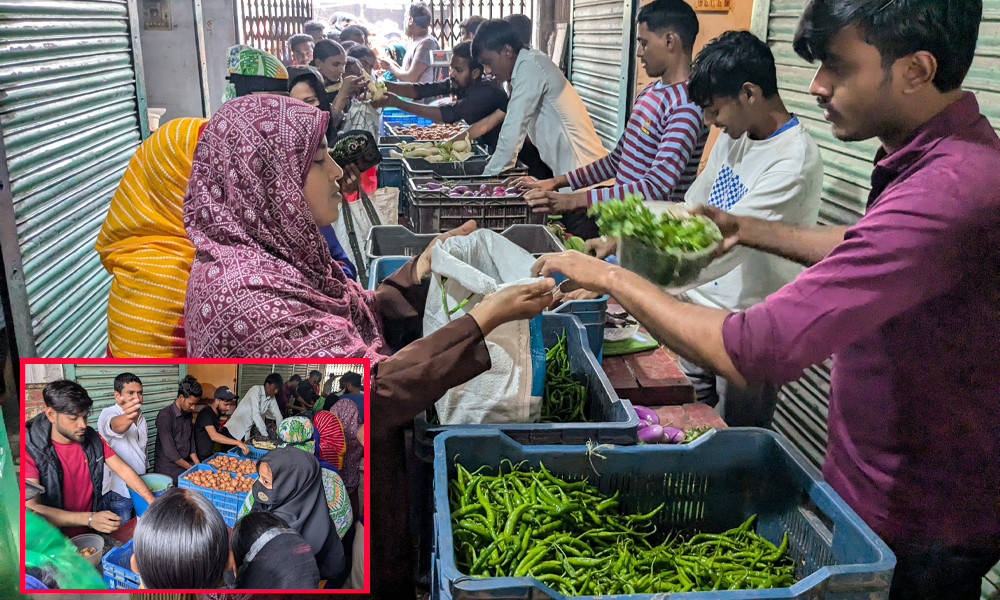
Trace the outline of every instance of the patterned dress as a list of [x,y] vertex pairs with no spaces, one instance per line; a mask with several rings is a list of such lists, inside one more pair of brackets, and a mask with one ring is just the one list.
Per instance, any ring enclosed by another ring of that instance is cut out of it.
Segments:
[[[333,471],[325,468],[321,470],[324,490],[330,515],[340,537],[343,538],[353,523],[354,519],[346,487],[341,477]],[[253,493],[247,495],[237,515],[237,520],[248,514],[253,507],[255,502]]]

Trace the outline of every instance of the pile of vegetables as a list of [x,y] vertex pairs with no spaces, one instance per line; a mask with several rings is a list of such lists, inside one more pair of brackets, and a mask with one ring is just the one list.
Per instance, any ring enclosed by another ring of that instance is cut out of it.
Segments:
[[562,224],[557,221],[551,221],[547,226],[549,230],[556,238],[562,242],[564,247],[568,250],[575,250],[581,252],[585,252],[585,242],[582,238],[575,236],[568,232]]
[[563,331],[556,344],[547,350],[546,357],[544,391],[541,406],[541,423],[588,422],[585,413],[588,397],[588,387],[580,383],[570,370],[565,330]]
[[482,183],[478,185],[452,184],[440,183],[431,181],[417,187],[418,191],[440,192],[450,197],[458,198],[463,197],[504,197],[519,196],[523,194],[524,188],[520,186],[507,186],[499,184]]
[[257,461],[250,459],[243,459],[233,456],[223,455],[225,456],[218,456],[207,461],[204,463],[219,469],[239,474],[252,474],[257,472]]
[[634,405],[635,410],[640,420],[639,428],[637,433],[640,442],[648,444],[662,443],[673,444],[689,443],[713,428],[706,426],[692,428],[685,430],[666,424],[661,424],[658,415],[652,410],[644,406]]
[[369,101],[382,99],[386,93],[387,89],[385,82],[380,79],[374,80],[362,69],[361,77],[366,82],[366,87],[361,93],[361,97],[362,101]]
[[788,542],[787,533],[778,547],[754,532],[755,515],[737,527],[721,534],[670,535],[655,545],[651,540],[657,531],[651,522],[664,504],[645,514],[621,514],[617,492],[609,497],[584,481],[570,482],[550,473],[542,464],[537,470],[523,469],[504,460],[496,476],[487,474],[485,467],[471,473],[456,462],[457,477],[449,482],[449,495],[456,562],[463,572],[480,577],[534,577],[566,596],[700,591],[705,590],[786,587],[795,583],[792,560],[787,556]]
[[271,441],[261,440],[254,440],[250,442],[252,446],[258,449],[268,450],[272,450],[277,447],[275,443]]
[[656,216],[642,203],[644,197],[640,194],[626,194],[623,200],[611,200],[594,204],[588,212],[589,216],[596,216],[598,226],[602,235],[608,236],[632,238],[656,249],[667,251],[696,252],[716,246],[722,239],[721,233],[716,225],[708,218],[700,215],[691,215],[682,209]]
[[401,151],[390,150],[390,158],[421,158],[433,163],[444,162],[463,162],[474,155],[471,144],[467,139],[453,142],[448,141],[440,142],[413,142],[397,144]]
[[224,471],[199,470],[190,474],[183,478],[196,485],[213,489],[225,492],[249,492],[255,480],[255,477],[248,477]]
[[393,132],[397,135],[403,135],[412,136],[419,140],[446,140],[464,131],[466,127],[461,124],[434,124],[425,126],[418,125],[402,126],[393,126]]

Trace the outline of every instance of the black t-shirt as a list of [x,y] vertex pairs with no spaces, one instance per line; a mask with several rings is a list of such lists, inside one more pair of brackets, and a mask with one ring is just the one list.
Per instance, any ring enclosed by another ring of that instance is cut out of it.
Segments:
[[221,432],[221,423],[219,415],[208,405],[198,412],[194,426],[194,434],[196,449],[199,460],[203,460],[212,454],[214,443],[209,436],[205,428],[209,426],[214,427],[217,432]]

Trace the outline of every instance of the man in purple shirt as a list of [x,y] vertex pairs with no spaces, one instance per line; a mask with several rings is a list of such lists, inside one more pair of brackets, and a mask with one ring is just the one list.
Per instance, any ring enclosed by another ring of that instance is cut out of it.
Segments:
[[676,301],[639,276],[583,254],[568,252],[540,258],[536,273],[562,272],[578,286],[612,295],[659,339],[683,356],[737,382],[792,382],[807,367],[834,355],[825,478],[898,555],[890,599],[979,599],[981,578],[1000,558],[1000,142],[972,95],[960,88],[973,58],[982,12],[982,0],[949,1],[811,0],[795,33],[795,51],[808,61],[820,60],[811,88],[839,140],[854,141],[877,137],[883,144],[875,159],[867,211],[855,226],[801,228],[709,211],[726,236],[726,248],[738,243],[812,265],[795,280],[745,312],[730,313]]

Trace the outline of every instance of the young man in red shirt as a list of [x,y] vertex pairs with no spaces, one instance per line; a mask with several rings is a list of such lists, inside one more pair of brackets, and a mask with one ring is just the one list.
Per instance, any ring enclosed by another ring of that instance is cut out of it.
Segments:
[[44,487],[44,493],[26,502],[26,507],[44,517],[69,537],[95,530],[104,533],[113,532],[121,526],[121,519],[113,512],[100,510],[105,465],[149,503],[154,502],[154,497],[138,474],[110,448],[95,430],[86,424],[93,402],[84,388],[74,381],[60,380],[47,385],[43,390],[45,411],[30,420],[25,425],[25,453],[23,463],[26,481]]

